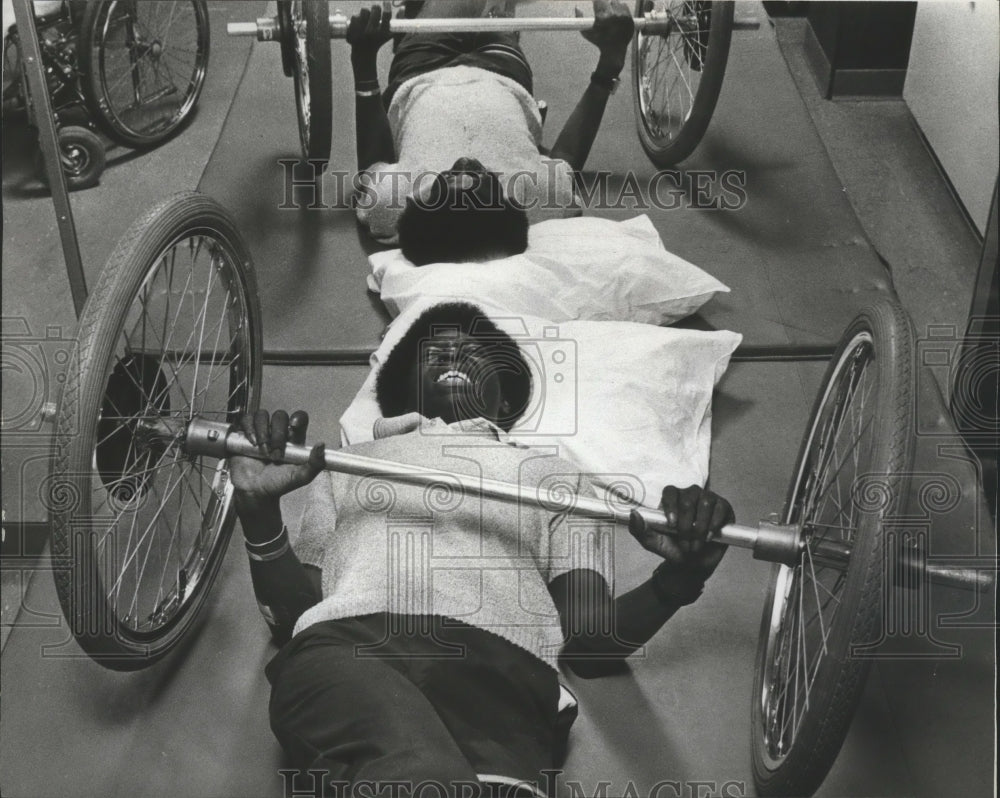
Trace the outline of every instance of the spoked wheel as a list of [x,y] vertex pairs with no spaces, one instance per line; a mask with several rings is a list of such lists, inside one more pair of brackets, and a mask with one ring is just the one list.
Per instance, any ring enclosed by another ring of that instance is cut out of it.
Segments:
[[226,422],[257,406],[261,372],[261,325],[256,282],[249,253],[228,214],[207,197],[191,193],[167,199],[135,222],[112,255],[81,316],[78,346],[69,367],[60,404],[56,436],[57,455],[47,492],[53,521],[52,555],[58,595],[71,630],[86,654],[115,671],[141,669],[165,655],[189,630],[218,571],[234,521],[226,461],[187,455],[179,442],[186,422],[194,416]]
[[795,566],[776,565],[762,617],[752,709],[752,751],[755,782],[760,795],[809,796],[820,785],[840,750],[861,693],[870,661],[862,656],[861,647],[876,642],[883,603],[884,551],[883,519],[902,510],[911,465],[913,334],[904,310],[887,301],[862,312],[847,330],[828,370],[803,441],[789,495],[785,523],[801,525],[805,546]]
[[174,134],[190,118],[202,90],[209,57],[209,19],[205,0],[113,0],[89,3],[83,17],[79,50],[82,88],[88,108],[99,125],[116,142],[135,149],[155,146]]
[[[332,82],[329,13],[327,0],[293,0],[278,4],[286,6],[278,15],[282,30],[289,30],[293,37],[294,68],[292,74],[295,85],[295,93],[301,148],[304,159],[315,162],[321,170],[325,170],[330,154],[332,139]],[[286,46],[283,38],[282,51],[284,65]]]
[[708,2],[701,0],[637,0],[636,15],[664,22],[668,32],[647,35],[637,30],[633,47],[633,94],[637,127],[641,144],[655,166],[662,168],[673,166],[691,154],[704,135],[719,97],[727,63],[733,24],[734,3],[727,0]]

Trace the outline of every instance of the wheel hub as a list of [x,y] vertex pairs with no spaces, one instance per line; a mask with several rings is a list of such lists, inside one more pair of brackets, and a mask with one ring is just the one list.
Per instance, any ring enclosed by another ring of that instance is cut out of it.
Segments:
[[62,162],[65,169],[74,175],[78,175],[85,171],[90,161],[89,155],[84,147],[75,144],[67,145],[62,148]]
[[168,381],[158,358],[144,354],[132,354],[118,360],[107,382],[97,429],[96,464],[103,484],[113,499],[119,502],[130,502],[140,498],[146,491],[150,478],[149,470],[170,446],[161,437],[147,434],[148,421],[168,413],[170,408]]

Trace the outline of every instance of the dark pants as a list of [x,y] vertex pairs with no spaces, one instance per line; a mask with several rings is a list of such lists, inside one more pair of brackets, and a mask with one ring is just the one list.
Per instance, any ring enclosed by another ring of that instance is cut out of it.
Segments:
[[530,654],[496,635],[448,619],[379,614],[314,624],[292,639],[266,667],[271,684],[270,717],[272,729],[291,760],[291,767],[300,771],[322,771],[313,783],[324,781],[327,798],[352,794],[338,785],[377,782],[388,788],[390,781],[408,785],[400,794],[436,798],[441,795],[473,796],[478,774],[492,774],[545,785],[541,771],[552,768],[557,744],[558,679],[555,671]]
[[533,78],[531,69],[520,47],[518,33],[414,33],[405,35],[396,51],[390,68],[388,84],[383,96],[387,108],[400,85],[408,79],[441,68],[463,65],[477,67],[508,77],[523,86],[529,93],[533,93]]

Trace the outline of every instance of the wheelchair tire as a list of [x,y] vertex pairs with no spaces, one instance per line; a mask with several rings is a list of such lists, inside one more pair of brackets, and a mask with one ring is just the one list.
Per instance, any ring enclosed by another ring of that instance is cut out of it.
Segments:
[[183,430],[192,416],[228,421],[256,408],[261,380],[261,317],[255,277],[249,252],[229,215],[213,199],[187,192],[164,200],[137,220],[117,245],[84,307],[58,407],[53,468],[43,492],[52,520],[52,563],[58,597],[72,635],[87,654],[106,668],[124,671],[142,669],[164,656],[191,630],[220,567],[235,519],[226,461],[186,455],[182,444]]
[[[302,159],[313,162],[320,172],[326,169],[332,145],[332,78],[329,9],[327,0],[288,0],[287,18],[291,20],[291,30],[296,30],[300,25],[304,27],[304,36],[297,35],[294,40],[294,53],[295,67],[292,74],[294,85]],[[283,17],[283,12],[279,10],[279,18]]]
[[194,111],[202,90],[209,60],[210,44],[209,18],[206,0],[122,2],[115,0],[90,0],[83,14],[78,49],[82,91],[86,105],[96,124],[115,142],[134,149],[153,147],[170,138],[188,122]]
[[660,168],[671,167],[688,157],[696,148],[705,134],[720,94],[728,59],[734,16],[734,3],[729,0],[655,0],[636,0],[636,17],[646,16],[653,12],[664,15],[671,25],[667,34],[644,35],[640,30],[635,33],[632,50],[633,98],[638,135],[643,148],[654,165]]
[[[99,136],[87,128],[79,126],[67,126],[58,130],[58,138],[61,164],[68,190],[80,190],[97,185],[106,165],[106,154],[104,144]],[[37,152],[36,168],[40,179],[47,184],[47,175],[40,148]]]
[[[912,460],[913,415],[912,388],[914,348],[912,327],[904,310],[896,303],[885,301],[861,312],[847,329],[827,371],[802,443],[785,511],[785,523],[802,523],[806,545],[796,566],[775,565],[762,616],[752,707],[752,765],[759,796],[808,796],[819,787],[839,753],[862,692],[871,661],[865,654],[879,641],[884,604],[884,518],[903,512]],[[821,559],[822,543],[831,541],[845,552],[839,560]]]

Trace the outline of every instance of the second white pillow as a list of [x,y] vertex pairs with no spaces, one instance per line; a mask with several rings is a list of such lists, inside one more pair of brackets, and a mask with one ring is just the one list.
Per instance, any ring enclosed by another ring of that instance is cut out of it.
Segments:
[[673,323],[695,312],[717,292],[729,292],[728,287],[691,263],[667,251],[647,215],[622,222],[593,217],[550,220],[530,227],[528,248],[524,254],[490,262],[433,264],[417,268],[397,249],[371,254],[368,288],[379,295],[392,316],[398,315],[418,299],[429,298],[484,302],[520,313],[560,322],[577,319],[629,321],[660,325]]

